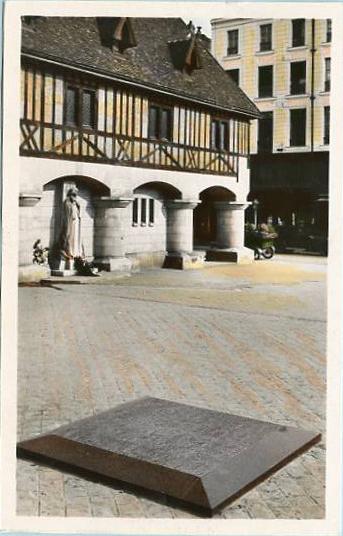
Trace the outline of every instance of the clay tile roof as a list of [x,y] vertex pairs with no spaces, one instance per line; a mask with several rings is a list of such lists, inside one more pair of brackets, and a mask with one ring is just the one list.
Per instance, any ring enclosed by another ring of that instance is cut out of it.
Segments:
[[[201,67],[189,72],[176,68],[170,48],[171,41],[184,41],[190,31],[181,18],[130,18],[130,25],[136,45],[121,51],[116,46],[110,47],[104,45],[99,29],[99,17],[36,17],[29,18],[25,17],[22,29],[22,52],[73,66],[87,69],[99,74],[106,74],[129,82],[142,84],[149,88],[166,91],[227,110],[243,113],[251,117],[259,117],[260,113],[256,107],[245,94],[230,78],[207,49],[202,39],[198,39],[197,48],[199,50]],[[113,19],[108,18],[109,26]]]

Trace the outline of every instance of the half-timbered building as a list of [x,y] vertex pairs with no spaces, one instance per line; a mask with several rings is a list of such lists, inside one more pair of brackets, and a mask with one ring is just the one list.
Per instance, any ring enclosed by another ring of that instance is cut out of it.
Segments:
[[79,191],[82,220],[81,231],[85,255],[107,270],[126,270],[138,265],[162,265],[181,268],[200,265],[207,251],[207,258],[240,261],[251,259],[251,251],[244,248],[244,216],[249,190],[249,122],[260,115],[257,108],[227,75],[211,55],[198,31],[178,18],[126,18],[24,17],[22,23],[22,43],[20,144],[21,166],[20,189],[20,266],[25,267],[32,263],[32,244],[39,238],[43,246],[52,246],[58,234],[61,204],[70,185],[76,185]]

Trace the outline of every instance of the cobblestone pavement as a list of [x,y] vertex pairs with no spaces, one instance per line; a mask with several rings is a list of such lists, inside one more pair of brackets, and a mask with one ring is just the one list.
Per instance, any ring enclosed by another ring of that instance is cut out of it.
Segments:
[[[161,270],[150,270],[112,281],[105,277],[90,285],[61,285],[53,287],[19,288],[19,298],[18,440],[26,439],[76,419],[91,415],[140,396],[149,395],[324,432],[325,426],[325,356],[326,308],[325,285],[326,259],[284,256],[270,261],[256,262],[253,267],[213,264],[202,270],[184,272]],[[198,516],[182,510],[166,499],[135,493],[119,487],[111,488],[19,459],[17,474],[17,510],[19,515],[62,516],[107,516],[180,518]],[[323,441],[270,478],[218,513],[215,517],[234,518],[324,518],[325,450]]]

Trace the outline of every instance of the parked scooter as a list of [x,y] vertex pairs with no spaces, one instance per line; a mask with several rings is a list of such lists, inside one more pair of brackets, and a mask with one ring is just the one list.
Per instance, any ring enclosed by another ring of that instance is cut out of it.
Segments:
[[262,258],[266,259],[270,259],[274,256],[275,252],[274,240],[278,237],[277,233],[266,224],[260,224],[257,229],[249,223],[246,227],[245,245],[249,248],[254,250],[254,257],[256,261]]

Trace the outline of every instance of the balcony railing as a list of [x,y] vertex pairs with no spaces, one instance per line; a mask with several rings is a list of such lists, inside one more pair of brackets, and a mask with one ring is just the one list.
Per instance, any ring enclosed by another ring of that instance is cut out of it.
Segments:
[[206,148],[177,143],[165,140],[157,140],[87,129],[82,129],[66,126],[21,119],[20,123],[21,135],[20,155],[83,161],[111,164],[176,170],[192,172],[238,176],[238,156],[247,156],[249,149],[249,125],[245,123],[238,124],[232,146],[229,151],[222,151],[212,148]]

